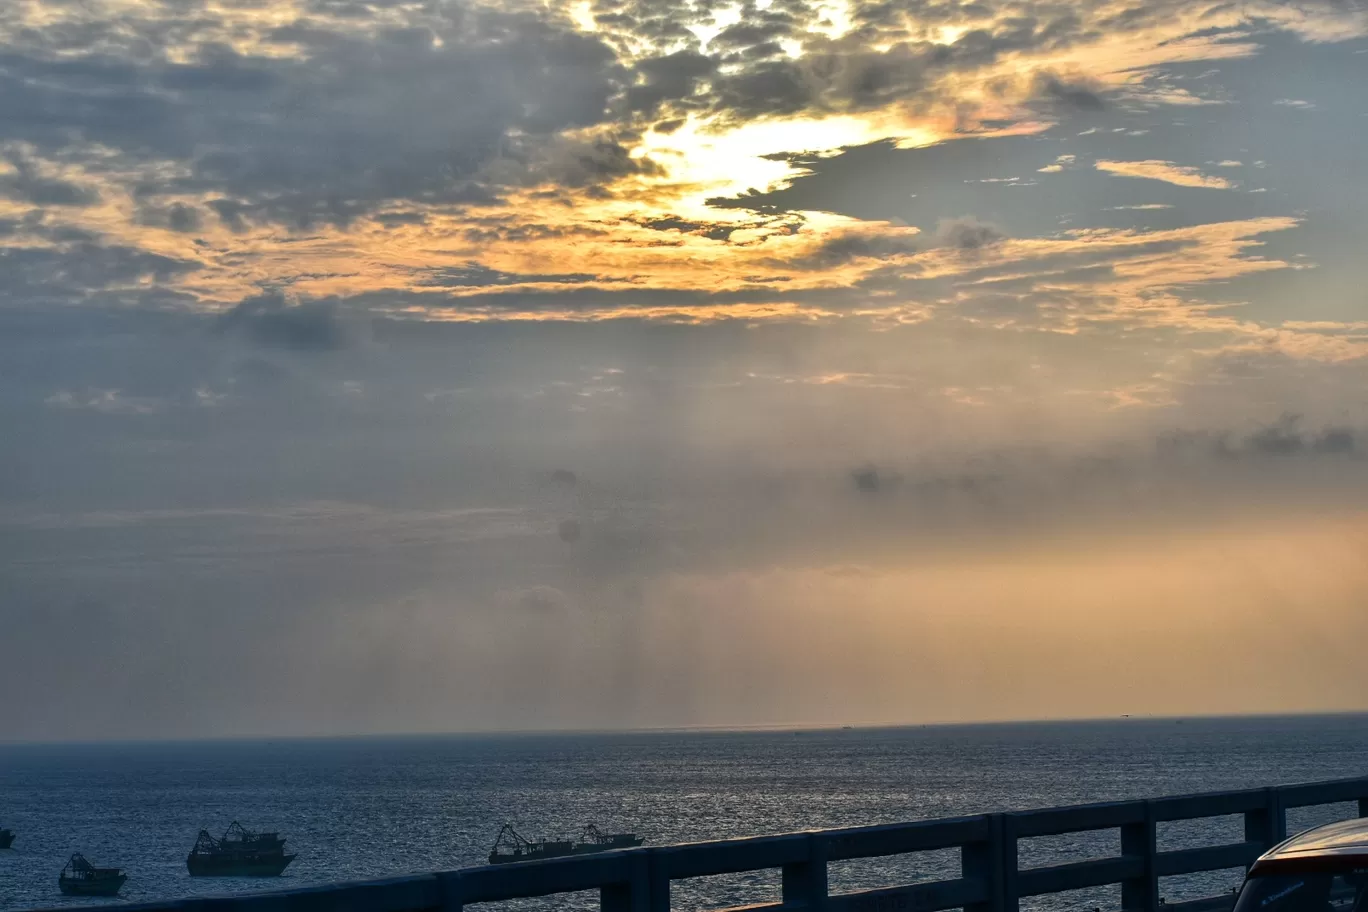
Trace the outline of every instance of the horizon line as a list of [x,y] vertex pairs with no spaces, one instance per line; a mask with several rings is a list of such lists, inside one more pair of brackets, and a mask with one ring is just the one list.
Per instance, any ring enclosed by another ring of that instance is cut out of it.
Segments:
[[1193,714],[1189,715],[1132,713],[1103,716],[1049,717],[961,721],[814,723],[785,722],[736,725],[711,725],[637,726],[617,728],[557,728],[377,731],[342,733],[260,733],[118,738],[0,739],[0,748],[46,747],[183,745],[213,743],[397,740],[432,738],[604,737],[615,736],[683,734],[747,734],[852,731],[891,731],[911,729],[1026,726],[1060,724],[1101,724],[1105,723],[1206,721],[1270,719],[1299,719],[1368,716],[1368,708],[1343,710],[1310,710],[1271,712],[1260,711]]

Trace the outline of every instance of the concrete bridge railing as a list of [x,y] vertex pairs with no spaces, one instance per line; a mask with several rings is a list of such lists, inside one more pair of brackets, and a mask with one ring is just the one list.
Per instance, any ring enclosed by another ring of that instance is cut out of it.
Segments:
[[[745,907],[744,912],[935,912],[961,908],[968,912],[1017,912],[1021,898],[1119,883],[1125,912],[1158,912],[1160,878],[1245,866],[1286,836],[1287,809],[1356,801],[1358,816],[1368,817],[1368,777],[1288,786],[1045,809],[608,852],[595,855],[472,868],[428,874],[264,893],[107,907],[124,912],[460,912],[468,905],[589,890],[599,892],[601,912],[670,912],[672,882],[689,878],[768,870],[778,872],[782,902]],[[949,849],[961,851],[960,877],[833,895],[828,888],[828,863]],[[1023,868],[1018,861],[1019,839],[1087,833],[1120,830],[1120,852],[1117,856]],[[1243,841],[1229,844],[1159,851],[1155,831],[1161,822],[1243,815]],[[1172,912],[1220,912],[1230,907],[1231,895],[1162,906]]]

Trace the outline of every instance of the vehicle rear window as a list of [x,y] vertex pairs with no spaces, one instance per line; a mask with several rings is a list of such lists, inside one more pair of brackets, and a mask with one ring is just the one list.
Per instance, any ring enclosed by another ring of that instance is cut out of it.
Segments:
[[1266,875],[1249,879],[1241,891],[1233,912],[1343,912],[1368,912],[1368,903],[1364,899],[1368,875],[1362,872],[1350,872],[1341,874],[1322,873]]

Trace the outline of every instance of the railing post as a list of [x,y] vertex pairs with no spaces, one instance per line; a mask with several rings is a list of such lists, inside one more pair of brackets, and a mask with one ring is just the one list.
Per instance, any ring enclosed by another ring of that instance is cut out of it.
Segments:
[[1286,833],[1286,818],[1279,791],[1275,788],[1264,789],[1265,796],[1264,807],[1245,813],[1245,841],[1260,843],[1265,851],[1284,840]]
[[961,877],[983,881],[987,890],[987,898],[985,902],[965,906],[964,912],[1004,912],[1003,885],[1003,814],[988,815],[989,835],[985,841],[964,844],[961,848]]
[[621,882],[603,885],[600,889],[600,912],[651,912],[650,860],[647,852],[632,852],[628,858],[628,880]]
[[1003,912],[1019,912],[1020,899],[1018,891],[1019,858],[1018,851],[1017,818],[1011,813],[996,815],[1001,817],[1001,884],[1000,888],[1002,908]]
[[670,912],[671,898],[671,887],[665,857],[653,849],[647,849],[646,854],[648,861],[648,912]]
[[463,912],[464,894],[461,875],[459,871],[453,872],[442,872],[437,874],[440,900],[440,909],[444,912]]
[[817,834],[809,834],[807,838],[807,859],[802,862],[782,866],[782,901],[784,905],[801,905],[811,912],[821,912],[825,909],[828,893],[828,878],[827,851],[825,839]]
[[1121,852],[1123,856],[1136,857],[1142,859],[1142,873],[1138,878],[1128,879],[1122,882],[1122,909],[1128,912],[1156,912],[1159,904],[1159,889],[1156,871],[1157,829],[1151,802],[1144,801],[1144,819],[1140,822],[1121,826]]

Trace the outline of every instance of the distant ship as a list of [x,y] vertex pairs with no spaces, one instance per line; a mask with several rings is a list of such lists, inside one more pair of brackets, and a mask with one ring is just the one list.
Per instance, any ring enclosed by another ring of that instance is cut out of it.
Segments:
[[102,868],[91,865],[80,853],[72,855],[68,863],[60,873],[58,883],[62,894],[72,896],[112,897],[116,895],[128,877],[118,868]]
[[11,848],[16,835],[13,830],[0,828],[0,850]]
[[498,864],[579,855],[640,846],[644,840],[633,833],[603,834],[593,825],[585,826],[579,842],[541,839],[533,842],[521,836],[511,824],[505,824],[501,829],[488,859],[490,864]]
[[201,830],[195,845],[186,860],[190,876],[259,877],[280,875],[297,855],[285,853],[283,839],[276,833],[255,833],[247,830],[234,820],[221,838],[216,839],[206,830]]

